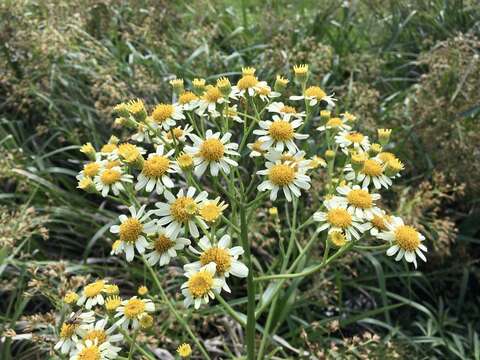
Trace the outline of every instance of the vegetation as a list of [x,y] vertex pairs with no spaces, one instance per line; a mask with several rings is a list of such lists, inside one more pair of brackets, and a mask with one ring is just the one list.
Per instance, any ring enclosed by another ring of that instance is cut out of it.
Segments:
[[[86,159],[78,149],[89,140],[97,149],[107,142],[113,131],[120,139],[128,134],[114,124],[113,107],[126,99],[143,98],[149,105],[172,99],[170,79],[183,77],[189,89],[193,78],[206,78],[211,84],[223,75],[237,81],[244,66],[255,66],[258,77],[272,84],[277,74],[290,75],[294,64],[310,64],[310,81],[334,92],[340,100],[336,111],[355,113],[361,130],[371,134],[375,127],[392,128],[392,149],[405,164],[405,171],[383,203],[427,237],[428,261],[415,271],[390,260],[382,251],[350,253],[331,268],[299,283],[295,292],[285,299],[272,325],[279,337],[269,345],[267,355],[274,359],[300,358],[306,352],[317,358],[397,358],[480,359],[478,294],[478,265],[480,177],[480,58],[480,7],[476,1],[338,1],[206,1],[184,2],[162,1],[58,1],[6,0],[0,4],[0,207],[0,359],[41,359],[58,356],[53,350],[61,321],[57,316],[64,310],[63,297],[99,277],[111,278],[129,295],[135,294],[139,283],[154,289],[154,280],[141,263],[129,263],[110,255],[112,239],[109,229],[125,209],[113,201],[79,191],[75,177]],[[228,315],[220,316],[218,304],[188,314],[190,325],[213,358],[239,357],[243,354],[244,332]],[[194,358],[203,356],[183,331],[166,303],[161,303],[156,312],[155,331],[142,334],[141,345],[163,359],[173,358],[178,344],[191,342]],[[250,231],[253,255],[268,262],[276,250],[276,220],[265,208],[260,208]],[[175,303],[182,307],[172,275],[160,279]],[[239,282],[234,302],[245,311],[244,284]],[[180,276],[181,264],[172,262],[167,272]],[[311,253],[321,258],[320,246]],[[313,187],[322,190],[321,179]]]

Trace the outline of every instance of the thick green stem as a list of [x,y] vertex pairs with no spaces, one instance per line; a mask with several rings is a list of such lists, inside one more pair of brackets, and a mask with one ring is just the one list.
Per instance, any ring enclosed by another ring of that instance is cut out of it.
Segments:
[[244,255],[245,261],[249,271],[247,279],[247,295],[248,299],[247,308],[247,324],[246,335],[247,357],[248,360],[254,360],[255,356],[255,326],[256,322],[255,315],[255,285],[253,279],[253,268],[251,258],[251,251],[248,239],[248,231],[246,213],[246,204],[242,203],[240,206],[240,220],[241,240],[242,246],[245,252]]

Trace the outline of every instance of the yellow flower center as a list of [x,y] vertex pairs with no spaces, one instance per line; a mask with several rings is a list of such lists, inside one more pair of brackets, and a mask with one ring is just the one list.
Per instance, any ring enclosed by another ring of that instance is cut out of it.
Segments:
[[109,143],[102,146],[101,151],[101,152],[106,153],[110,153],[117,149],[117,146],[118,145]]
[[84,174],[89,177],[94,177],[99,172],[100,168],[100,164],[96,162],[91,162],[85,165],[84,166]]
[[173,247],[175,243],[171,239],[166,236],[162,234],[157,237],[154,242],[154,248],[158,253],[162,254],[166,252],[171,248]]
[[276,141],[285,141],[293,139],[294,135],[294,130],[292,126],[288,121],[282,120],[277,120],[272,123],[269,129],[269,133],[272,138]]
[[172,216],[177,222],[184,223],[191,219],[193,215],[195,215],[197,211],[197,206],[193,198],[189,197],[179,197],[172,203],[170,207],[170,211]]
[[386,163],[390,161],[395,160],[396,158],[394,154],[390,152],[380,152],[378,155],[379,159],[383,162]]
[[283,164],[278,164],[272,166],[269,170],[268,177],[270,181],[274,184],[278,186],[286,186],[290,184],[294,181],[295,175],[295,169],[289,165]]
[[134,298],[129,300],[125,306],[124,311],[125,316],[130,319],[136,318],[137,317],[145,311],[145,304],[142,300]]
[[89,340],[91,340],[93,343],[96,339],[99,346],[107,340],[107,335],[105,331],[100,329],[96,329],[89,331],[83,338],[84,341]]
[[189,291],[194,298],[198,298],[207,295],[210,290],[212,289],[214,281],[213,276],[209,272],[205,271],[200,271],[195,274],[189,279],[187,284]]
[[179,355],[179,356],[184,358],[190,356],[192,352],[191,346],[189,344],[185,343],[183,344],[182,344],[177,348],[177,352]]
[[404,169],[404,165],[403,164],[400,160],[395,158],[396,159],[390,160],[387,163],[387,170],[393,172],[393,173],[397,173]]
[[120,291],[118,286],[114,284],[106,284],[104,288],[105,293],[110,294],[119,294]]
[[170,161],[167,157],[159,155],[155,155],[144,161],[142,172],[146,177],[155,178],[161,178],[168,170],[170,165]]
[[255,76],[251,75],[245,75],[240,79],[238,80],[237,85],[238,88],[244,90],[255,86],[258,84],[258,80]]
[[348,193],[347,198],[348,202],[353,205],[360,208],[365,209],[371,208],[373,204],[372,198],[368,191],[360,189],[354,189],[356,190],[352,190]]
[[271,89],[269,87],[265,86],[262,86],[257,89],[258,94],[266,96],[270,94],[271,93]]
[[170,104],[158,104],[155,108],[152,114],[153,119],[158,123],[163,123],[164,121],[172,116],[174,112],[174,106]]
[[226,249],[215,247],[211,247],[213,248],[208,249],[201,254],[200,261],[202,266],[209,264],[211,262],[215,262],[216,266],[216,270],[220,275],[224,273],[230,269],[232,262],[231,256]]
[[383,169],[380,163],[375,160],[371,159],[366,159],[363,166],[362,172],[366,175],[374,177],[379,176],[383,173]]
[[[166,134],[167,139],[172,140],[173,138],[178,139],[183,136],[184,131],[183,130],[183,129],[179,127],[175,127],[168,132]],[[172,135],[173,132],[173,137]]]
[[110,169],[116,166],[120,166],[121,165],[120,161],[116,160],[111,160],[113,161],[107,161],[106,165],[105,163],[105,168],[108,169]]
[[341,118],[335,117],[330,119],[329,119],[326,124],[326,126],[331,127],[339,127],[343,125],[343,122]]
[[327,214],[327,221],[333,226],[344,229],[352,225],[352,218],[350,214],[344,209],[340,208],[334,208],[330,210],[329,210]]
[[179,99],[179,103],[183,105],[186,104],[190,103],[190,102],[198,99],[198,98],[193,92],[187,91],[180,95]]
[[120,225],[119,235],[121,241],[132,243],[136,242],[143,230],[143,224],[137,219],[132,217],[127,219]]
[[296,109],[294,107],[285,105],[286,106],[283,106],[280,110],[280,112],[294,114],[296,113]]
[[217,87],[213,86],[209,86],[205,92],[203,97],[207,102],[211,103],[215,103],[222,97],[222,93],[221,92]]
[[219,218],[222,213],[222,209],[219,205],[214,202],[209,202],[205,204],[200,208],[199,213],[205,221],[210,222],[214,222]]
[[105,283],[103,280],[99,280],[87,285],[84,289],[84,295],[89,298],[94,297],[98,295],[104,290]]
[[92,345],[92,346],[82,349],[78,354],[78,360],[100,360],[101,358],[101,354],[100,350],[96,345]]
[[127,143],[123,144],[121,144],[118,148],[118,152],[121,157],[128,163],[133,162],[138,159],[141,155],[139,149],[134,145]]
[[183,169],[185,169],[191,167],[193,164],[193,158],[188,154],[181,154],[177,159],[178,165]]
[[346,138],[347,139],[353,143],[361,143],[364,138],[364,135],[358,132],[354,132],[350,133],[345,136]]
[[320,87],[316,86],[310,86],[310,87],[306,89],[304,95],[307,97],[314,97],[318,100],[320,100],[326,96],[326,94]]
[[398,246],[402,249],[406,251],[415,251],[418,247],[420,243],[420,238],[418,232],[414,228],[410,226],[402,225],[397,228],[394,232],[395,239]]
[[74,333],[78,326],[78,324],[72,324],[64,323],[61,328],[60,332],[60,336],[62,339],[66,339],[71,337]]
[[121,304],[121,300],[119,296],[110,296],[112,297],[108,297],[105,302],[105,307],[107,311],[113,311],[117,309]]
[[333,232],[329,234],[330,240],[335,246],[340,247],[344,245],[345,245],[346,241],[347,241],[345,236],[342,232],[336,231]]
[[204,140],[200,148],[200,156],[209,161],[216,161],[220,160],[223,156],[224,154],[224,146],[220,140],[215,138],[211,138],[211,139]]
[[120,181],[121,177],[121,173],[119,171],[112,169],[106,169],[106,170],[102,172],[100,178],[103,184],[110,185],[119,181]]
[[262,142],[258,140],[256,141],[252,144],[252,151],[257,151],[255,152],[263,153],[264,151],[261,146],[262,144]]
[[372,219],[370,220],[373,226],[379,230],[386,230],[387,228],[386,223],[385,225],[385,220],[382,216],[374,215]]
[[127,110],[131,113],[133,114],[137,114],[141,112],[145,109],[143,101],[139,99],[135,99],[137,100],[132,100],[127,104]]

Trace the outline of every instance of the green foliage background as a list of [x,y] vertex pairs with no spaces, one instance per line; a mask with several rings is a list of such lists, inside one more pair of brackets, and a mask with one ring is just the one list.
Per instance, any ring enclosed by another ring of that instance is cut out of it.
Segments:
[[[150,104],[171,98],[168,80],[177,76],[189,81],[198,76],[211,81],[222,75],[236,78],[242,66],[256,66],[259,77],[271,81],[278,74],[288,74],[294,64],[309,63],[313,72],[312,81],[336,93],[341,109],[357,114],[365,132],[376,126],[394,128],[394,150],[406,164],[407,172],[395,188],[390,203],[396,212],[421,228],[428,238],[429,262],[414,272],[380,254],[351,256],[332,269],[304,283],[285,303],[293,314],[286,319],[279,315],[277,326],[282,338],[295,348],[328,358],[396,358],[480,359],[478,294],[479,286],[478,250],[480,225],[480,6],[477,1],[444,0],[286,1],[223,0],[211,1],[90,1],[82,0],[60,1],[7,0],[0,3],[0,267],[0,358],[43,359],[49,351],[56,327],[52,314],[61,307],[60,300],[66,290],[84,283],[86,274],[114,277],[133,292],[136,284],[149,281],[141,266],[126,267],[124,263],[108,257],[110,242],[107,231],[117,211],[111,204],[76,190],[75,176],[84,160],[77,148],[88,140],[98,147],[107,140],[112,130],[111,109],[115,104],[138,96]],[[189,314],[199,334],[222,357],[236,337],[221,331],[227,325],[207,308],[200,315]],[[175,322],[166,309],[160,316],[161,326],[148,344],[172,351],[180,341]],[[271,218],[261,213],[255,226],[255,252],[259,257],[272,247]],[[33,334],[33,340],[12,341],[7,335],[12,331]],[[279,358],[298,358],[282,344],[272,351]],[[380,336],[380,341],[370,339],[365,331]]]

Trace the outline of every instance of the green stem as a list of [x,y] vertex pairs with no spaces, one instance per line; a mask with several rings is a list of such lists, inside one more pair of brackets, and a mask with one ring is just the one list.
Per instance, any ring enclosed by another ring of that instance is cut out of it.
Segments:
[[150,360],[155,360],[155,358],[141,347],[130,337],[126,331],[125,331],[120,327],[118,328],[121,334],[132,344],[134,344],[134,345],[138,351],[142,353],[144,356]]
[[255,315],[255,285],[253,279],[253,268],[251,258],[251,251],[248,239],[248,232],[246,214],[246,204],[240,204],[240,220],[241,240],[242,246],[245,252],[244,254],[244,258],[249,271],[247,279],[247,295],[248,299],[247,310],[247,325],[246,334],[247,356],[247,360],[254,360],[255,356],[255,326],[256,322]]
[[187,323],[177,311],[169,299],[163,288],[157,275],[153,269],[148,263],[142,255],[142,259],[146,267],[148,268],[159,291],[162,299],[167,305],[172,313],[173,313],[177,320],[187,333],[199,349],[205,359],[211,360],[211,358],[204,347],[192,331]]

